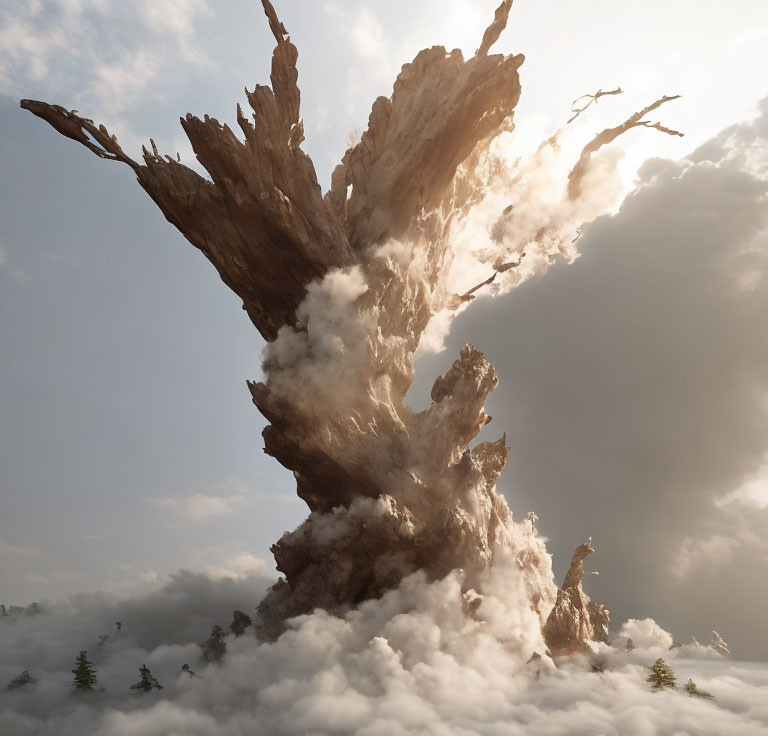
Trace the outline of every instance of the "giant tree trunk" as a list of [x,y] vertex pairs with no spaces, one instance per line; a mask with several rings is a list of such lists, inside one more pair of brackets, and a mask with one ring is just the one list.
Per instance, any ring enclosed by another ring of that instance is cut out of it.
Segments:
[[[488,420],[482,405],[498,379],[481,352],[467,345],[448,373],[434,382],[431,406],[417,414],[403,402],[414,375],[414,353],[431,318],[465,306],[478,288],[513,275],[522,257],[537,249],[546,259],[568,247],[575,226],[539,224],[526,235],[511,206],[498,213],[493,247],[471,255],[492,276],[460,296],[449,291],[454,227],[483,196],[483,188],[495,173],[488,152],[494,137],[510,129],[521,90],[518,74],[523,56],[488,55],[506,23],[512,0],[502,2],[473,59],[440,47],[423,50],[399,73],[391,97],[375,100],[366,131],[334,171],[330,191],[323,197],[311,160],[303,151],[295,49],[269,1],[262,0],[275,40],[270,87],[258,85],[247,97],[253,113],[249,120],[238,106],[237,118],[243,139],[214,119],[187,116],[180,121],[210,181],[175,160],[144,150],[143,165],[129,158],[105,128],[59,106],[24,99],[21,105],[103,158],[125,162],[168,219],[211,261],[225,283],[242,298],[245,311],[266,340],[263,383],[249,383],[253,401],[270,423],[264,431],[265,450],[295,474],[298,493],[312,511],[306,522],[272,546],[278,569],[284,575],[260,606],[262,633],[278,634],[284,618],[322,607],[337,613],[393,587],[409,572],[423,569],[433,578],[462,567],[467,587],[500,553],[515,557],[528,588],[530,603],[543,622],[556,600],[550,561],[531,521],[518,524],[495,486],[510,451],[503,440],[469,445]],[[584,153],[570,184],[570,199],[580,198],[592,154],[603,144],[598,140]],[[505,174],[512,189],[523,175]]]

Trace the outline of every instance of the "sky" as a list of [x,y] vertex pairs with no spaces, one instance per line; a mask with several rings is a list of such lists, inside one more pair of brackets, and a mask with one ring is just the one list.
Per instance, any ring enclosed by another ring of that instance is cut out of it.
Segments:
[[[411,397],[416,407],[467,340],[486,352],[502,382],[487,404],[494,419],[480,440],[506,435],[513,450],[500,486],[518,518],[534,508],[561,578],[573,548],[591,534],[597,549],[587,591],[612,609],[615,622],[651,616],[681,640],[719,630],[743,659],[768,657],[762,629],[766,604],[768,443],[768,355],[763,326],[766,302],[766,120],[759,102],[768,92],[768,6],[757,0],[734,0],[727,8],[691,2],[518,1],[496,51],[524,53],[522,100],[516,113],[519,136],[538,142],[566,122],[571,101],[583,93],[622,86],[625,95],[604,99],[576,122],[585,140],[665,93],[683,96],[658,112],[663,123],[687,134],[681,139],[639,130],[623,138],[625,186],[643,181],[618,212],[591,225],[579,243],[583,256],[497,299],[479,300],[455,321],[445,353],[421,359]],[[100,161],[17,107],[20,96],[61,104],[108,126],[131,156],[152,136],[162,151],[193,161],[177,119],[187,111],[232,123],[245,86],[267,82],[273,40],[256,2],[190,0],[120,3],[103,0],[5,1],[0,18],[0,600],[19,604],[94,589],[129,595],[166,582],[179,568],[220,575],[272,574],[269,545],[304,517],[290,473],[260,451],[263,420],[251,403],[245,380],[259,378],[262,340],[208,264],[162,217],[125,167]],[[306,143],[323,183],[352,137],[364,129],[372,99],[389,92],[398,68],[421,48],[435,44],[474,52],[496,2],[323,2],[297,0],[276,5],[297,46]]]

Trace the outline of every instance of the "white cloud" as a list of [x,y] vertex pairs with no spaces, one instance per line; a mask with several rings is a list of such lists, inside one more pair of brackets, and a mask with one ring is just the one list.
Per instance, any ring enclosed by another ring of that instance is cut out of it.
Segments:
[[247,552],[227,558],[222,565],[209,565],[204,568],[205,573],[214,578],[221,578],[228,577],[240,579],[255,575],[265,577],[272,574],[273,564],[269,564],[262,558],[258,558]]
[[99,100],[103,109],[111,114],[116,114],[132,106],[152,81],[157,78],[161,68],[161,59],[148,49],[142,49],[135,53],[129,51],[112,63],[100,65],[94,72],[94,77],[86,89],[86,95]]
[[[164,736],[172,732],[195,736],[251,736],[332,732],[340,736],[475,735],[552,736],[571,734],[675,734],[763,736],[768,725],[768,665],[728,661],[703,647],[666,648],[672,639],[652,620],[626,622],[623,632],[632,634],[636,649],[629,653],[601,645],[596,655],[606,668],[600,675],[590,671],[591,658],[575,656],[555,668],[547,658],[526,663],[538,632],[525,628],[526,605],[521,605],[512,567],[472,615],[463,606],[459,577],[454,575],[430,584],[419,574],[405,580],[401,587],[339,619],[320,611],[293,620],[284,635],[274,643],[262,643],[250,632],[227,640],[223,662],[206,667],[200,660],[200,647],[214,622],[226,627],[235,608],[252,613],[265,580],[220,579],[180,572],[163,588],[130,600],[94,593],[43,606],[45,615],[0,619],[0,682],[7,682],[26,668],[39,682],[12,693],[0,689],[0,730],[7,733],[118,736]],[[712,702],[677,691],[653,693],[646,681],[648,665],[662,655],[675,671],[680,687],[689,677],[717,698]],[[77,651],[86,648],[104,690],[73,704],[70,669]],[[144,662],[164,687],[161,694],[135,697],[128,690]],[[201,677],[190,677],[180,671],[185,662]],[[110,634],[100,647],[98,635]]]
[[36,584],[48,584],[55,583],[70,582],[84,578],[81,573],[63,571],[65,572],[54,572],[46,574],[35,573],[31,573],[24,576],[28,582]]
[[760,284],[764,275],[763,271],[757,268],[753,268],[744,271],[737,276],[737,290],[744,292],[748,292],[755,291]]
[[89,116],[109,117],[113,128],[117,114],[131,107],[178,58],[197,66],[212,66],[211,61],[202,49],[197,34],[203,19],[211,16],[213,12],[207,0],[167,0],[162,3],[145,1],[142,13],[131,12],[124,4],[97,0],[56,0],[43,8],[36,0],[11,0],[4,12],[0,13],[0,92],[16,96],[66,95],[71,102],[86,108]]
[[352,21],[350,29],[350,36],[356,50],[362,57],[372,57],[377,56],[384,52],[388,45],[384,29],[375,12],[369,8],[358,8]]
[[377,14],[370,7],[359,7],[353,10],[347,8],[343,9],[334,4],[328,4],[325,8],[327,14],[334,18],[338,23],[343,35],[349,39],[358,55],[364,58],[370,58],[384,55],[389,45],[385,30]]
[[38,557],[41,553],[39,549],[31,547],[27,547],[15,545],[0,538],[0,557]]
[[197,65],[211,65],[211,60],[195,42],[196,29],[195,25],[201,15],[208,18],[213,14],[206,0],[165,0],[161,3],[151,0],[144,0],[144,10],[142,15],[147,18],[150,26],[159,31],[166,31],[175,35],[179,43],[185,59],[190,62]]
[[635,648],[646,649],[652,649],[659,648],[665,650],[669,650],[673,643],[673,639],[671,635],[663,629],[652,619],[647,618],[642,620],[634,619],[630,619],[622,625],[619,635],[619,641],[624,643],[631,638]]
[[0,85],[0,90],[9,92],[15,87],[16,77],[22,67],[24,76],[36,81],[43,80],[48,73],[53,55],[67,46],[67,34],[65,25],[54,24],[50,27],[42,27],[37,24],[37,11],[36,4],[30,3],[25,10],[22,6],[15,13],[7,12],[0,17]]
[[233,513],[235,506],[243,501],[245,497],[241,495],[223,497],[199,493],[188,496],[172,497],[164,497],[148,499],[150,503],[170,509],[181,516],[192,521],[199,522],[206,520],[212,517],[223,516]]
[[756,472],[746,478],[737,488],[720,499],[715,503],[720,507],[735,504],[750,509],[765,510],[768,506],[768,454],[765,455],[761,465]]
[[757,470],[749,475],[732,491],[715,499],[714,505],[720,512],[719,518],[707,525],[708,529],[717,528],[716,532],[707,536],[695,537],[687,536],[682,539],[672,563],[672,570],[677,577],[682,578],[695,573],[717,575],[740,559],[740,565],[747,561],[760,565],[768,563],[768,542],[765,535],[766,524],[768,520],[768,455],[764,455],[761,463]]
[[739,541],[731,537],[722,535],[713,535],[707,538],[699,539],[685,537],[680,544],[676,557],[673,562],[672,569],[675,575],[683,577],[692,572],[704,568],[711,570],[715,570],[730,561],[735,551],[740,545]]
[[155,589],[170,582],[171,576],[159,573],[151,570],[134,572],[132,567],[127,565],[121,565],[120,567],[127,572],[131,573],[128,577],[121,580],[114,580],[107,588],[109,592],[113,592],[121,594],[130,593],[134,595],[151,590]]

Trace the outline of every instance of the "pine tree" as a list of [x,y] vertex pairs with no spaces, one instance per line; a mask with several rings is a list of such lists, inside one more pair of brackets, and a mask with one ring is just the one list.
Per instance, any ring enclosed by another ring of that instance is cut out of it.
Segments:
[[21,674],[11,680],[6,689],[10,691],[18,689],[29,684],[34,684],[37,680],[31,677],[30,673],[25,669]]
[[241,636],[252,623],[252,619],[242,611],[236,610],[232,613],[234,617],[229,629],[234,633],[235,637]]
[[88,691],[92,690],[97,681],[97,675],[92,663],[87,660],[87,651],[81,651],[76,659],[76,665],[72,672],[74,674],[73,685],[76,690],[83,691]]
[[698,688],[696,684],[690,678],[684,686],[685,691],[690,695],[712,699],[715,699],[709,692]]
[[223,630],[219,625],[213,625],[210,637],[205,643],[201,645],[203,652],[203,656],[206,661],[210,663],[220,661],[226,652],[226,646],[225,639],[226,635]]
[[661,690],[664,688],[676,688],[676,678],[672,669],[666,663],[663,658],[658,658],[654,664],[648,668],[649,674],[647,680],[652,686],[652,690]]
[[625,648],[627,652],[631,652],[635,649],[635,645],[632,639],[628,638],[626,643],[626,647]]
[[140,680],[129,688],[132,690],[140,690],[145,692],[149,692],[153,689],[162,689],[163,687],[151,673],[144,663],[140,668]]

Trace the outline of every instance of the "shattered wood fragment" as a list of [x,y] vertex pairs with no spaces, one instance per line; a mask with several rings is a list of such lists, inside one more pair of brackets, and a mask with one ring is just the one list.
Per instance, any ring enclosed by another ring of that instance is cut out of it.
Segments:
[[513,0],[503,0],[496,10],[493,22],[489,26],[484,33],[480,48],[476,52],[476,56],[486,56],[491,47],[495,44],[503,31],[506,27]]
[[491,284],[495,279],[497,274],[496,270],[489,278],[482,282],[481,282],[469,290],[458,298],[462,301],[469,301],[473,299],[475,293],[484,286]]

